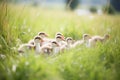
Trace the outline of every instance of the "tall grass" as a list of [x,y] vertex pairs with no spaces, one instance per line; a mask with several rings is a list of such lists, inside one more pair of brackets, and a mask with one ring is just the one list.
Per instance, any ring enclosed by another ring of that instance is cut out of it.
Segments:
[[[0,14],[0,55],[2,54],[7,56],[5,58],[1,57],[0,58],[0,79],[3,80],[118,80],[120,79],[119,75],[120,75],[120,42],[120,33],[119,31],[120,23],[119,15],[105,15],[97,16],[99,15],[78,16],[72,12],[61,11],[55,10],[45,10],[40,8],[28,6],[11,5],[11,4],[7,5],[4,3],[2,3],[0,9],[1,13]],[[49,34],[50,37],[54,38],[55,33],[58,32],[62,32],[66,37],[69,36],[73,37],[75,40],[80,39],[82,38],[82,34],[87,33],[93,35],[100,35],[102,36],[107,33],[110,34],[110,38],[104,45],[98,44],[98,46],[94,48],[87,48],[84,46],[79,46],[75,48],[60,54],[61,55],[53,56],[40,56],[42,55],[36,56],[35,57],[34,52],[27,52],[26,51],[25,56],[19,56],[19,55],[16,50],[20,44],[25,43],[29,41],[29,39],[32,39],[39,31],[43,31]],[[7,10],[5,12],[5,10],[7,6]]]

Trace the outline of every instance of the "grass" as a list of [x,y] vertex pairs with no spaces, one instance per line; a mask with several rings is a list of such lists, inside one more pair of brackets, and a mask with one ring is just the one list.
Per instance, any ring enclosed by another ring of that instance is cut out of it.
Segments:
[[[120,25],[120,15],[103,15],[97,16],[99,15],[77,16],[75,13],[67,11],[52,10],[48,10],[40,8],[28,6],[14,5],[8,4],[10,5],[1,4],[0,11],[1,11],[0,16],[0,54],[3,54],[7,57],[4,58],[0,57],[0,80],[119,80],[120,78],[120,46],[120,33],[119,29]],[[83,46],[79,46],[76,48],[56,56],[47,56],[49,57],[41,56],[36,56],[35,57],[34,52],[26,52],[24,56],[19,56],[17,52],[17,49],[20,44],[28,42],[30,38],[31,40],[39,31],[43,31],[49,34],[49,36],[53,38],[56,32],[61,32],[66,36],[70,36],[74,38],[75,40],[80,39],[81,39],[83,34],[86,33],[93,35],[100,35],[102,36],[107,33],[110,34],[110,39],[104,45],[98,44],[98,46],[94,48],[86,48]]]

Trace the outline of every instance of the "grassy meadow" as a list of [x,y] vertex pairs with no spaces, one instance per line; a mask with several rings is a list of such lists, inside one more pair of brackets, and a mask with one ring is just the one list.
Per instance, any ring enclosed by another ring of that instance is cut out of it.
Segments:
[[[120,80],[120,15],[88,15],[80,16],[76,15],[76,13],[70,11],[60,10],[52,10],[36,7],[27,6],[23,5],[1,4],[0,7],[0,80]],[[82,34],[87,33],[91,35],[99,35],[103,36],[105,34],[110,34],[110,39],[104,44],[103,45],[99,44],[94,48],[87,48],[84,46],[79,46],[75,48],[55,56],[47,56],[47,57],[39,55],[40,56],[35,56],[33,51],[29,51],[24,54],[24,56],[20,56],[17,51],[17,49],[21,43],[26,43],[41,31],[43,31],[49,34],[49,37],[54,38],[56,32],[60,32],[63,33],[65,37],[69,37],[69,36],[73,37],[74,40],[82,39]]]

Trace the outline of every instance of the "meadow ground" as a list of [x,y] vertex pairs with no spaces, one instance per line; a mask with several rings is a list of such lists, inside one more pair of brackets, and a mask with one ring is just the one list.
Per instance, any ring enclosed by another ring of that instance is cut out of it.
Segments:
[[[0,58],[0,80],[119,80],[120,78],[120,24],[120,15],[93,15],[79,16],[74,13],[74,12],[59,10],[48,10],[41,8],[27,6],[9,5],[2,5],[0,8],[1,13],[0,14],[0,54],[4,54],[6,56],[5,57],[1,55]],[[66,37],[69,36],[73,37],[74,40],[82,39],[82,34],[87,33],[91,35],[99,35],[103,36],[105,33],[110,34],[110,38],[104,45],[98,44],[98,46],[94,48],[87,48],[84,46],[78,46],[78,47],[65,52],[60,54],[61,55],[53,56],[35,56],[33,51],[26,52],[24,56],[19,56],[17,50],[20,44],[28,42],[31,39],[40,31],[43,31],[49,34],[49,37],[54,38],[55,32],[59,32],[63,33]]]

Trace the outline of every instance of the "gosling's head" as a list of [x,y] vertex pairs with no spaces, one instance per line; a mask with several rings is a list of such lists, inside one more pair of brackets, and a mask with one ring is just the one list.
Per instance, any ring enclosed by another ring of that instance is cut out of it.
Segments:
[[34,41],[36,43],[44,42],[43,41],[43,39],[39,36],[35,36]]
[[57,37],[56,35],[56,40],[59,41],[64,41],[65,40],[62,36],[58,35]]
[[104,37],[105,39],[109,39],[110,37],[110,35],[109,34],[105,34]]
[[64,38],[65,39],[64,35],[62,33],[58,32],[57,32],[55,36],[55,37],[60,36]]
[[52,41],[52,47],[59,47],[59,45],[56,41]]
[[67,43],[73,43],[73,41],[72,37],[67,37],[66,40]]
[[92,37],[88,34],[83,34],[83,38],[84,40],[88,40]]
[[43,38],[48,37],[48,35],[44,32],[39,32],[38,35]]

